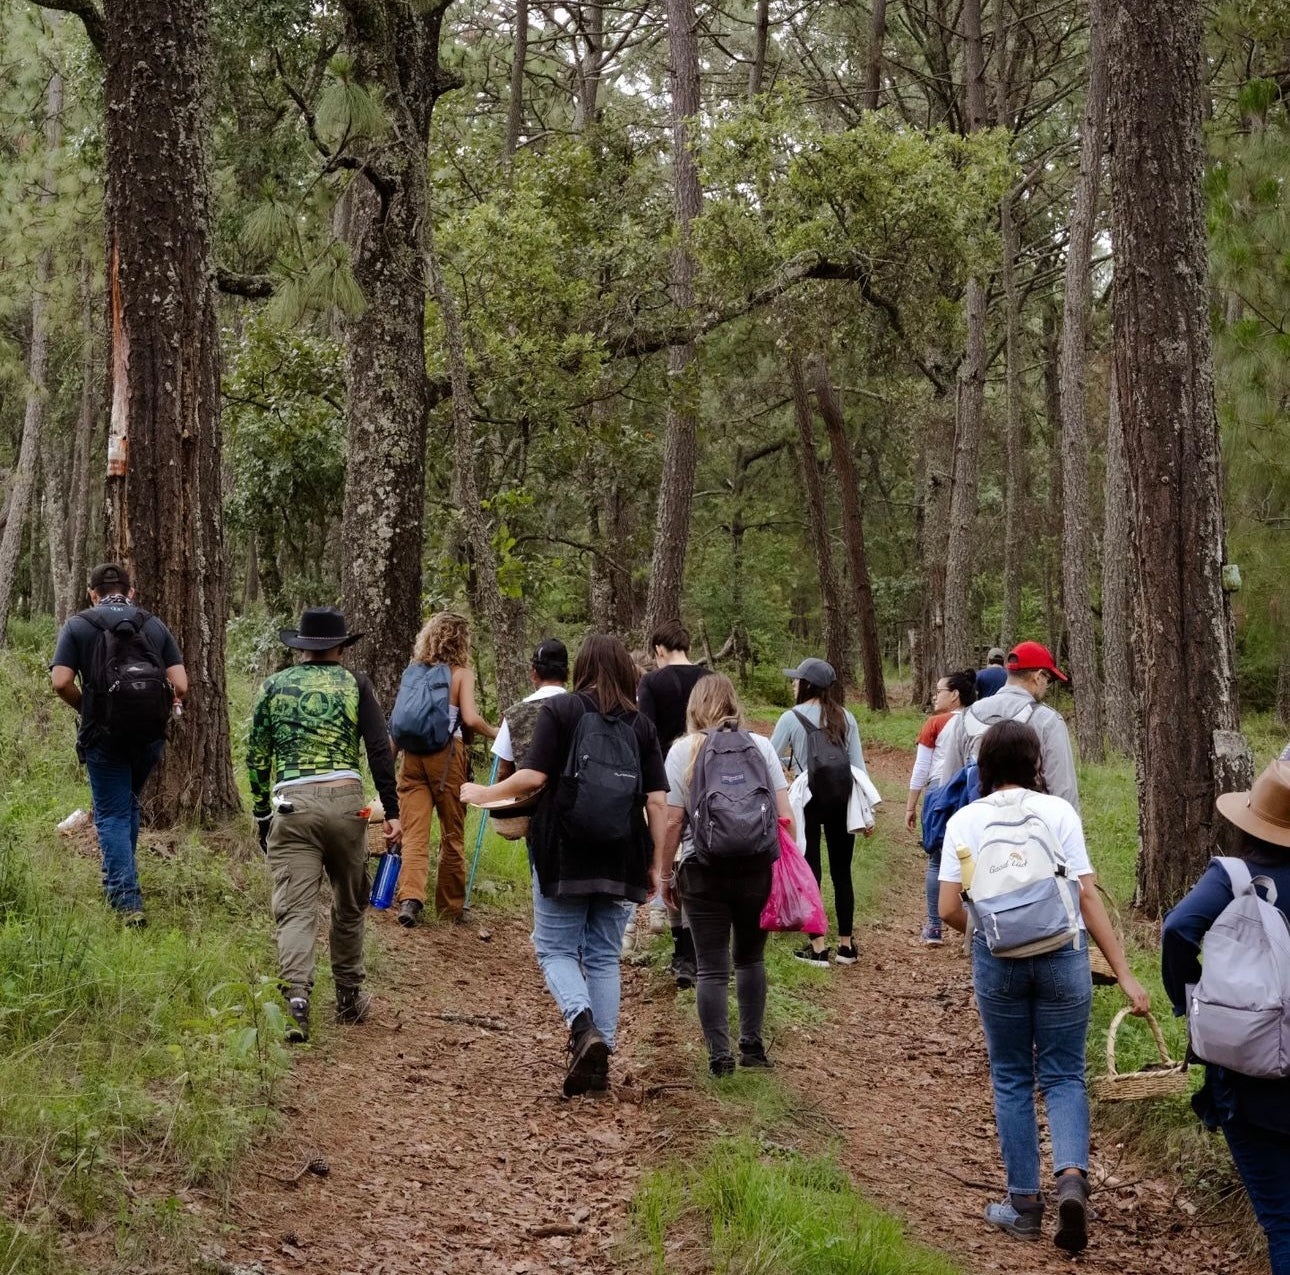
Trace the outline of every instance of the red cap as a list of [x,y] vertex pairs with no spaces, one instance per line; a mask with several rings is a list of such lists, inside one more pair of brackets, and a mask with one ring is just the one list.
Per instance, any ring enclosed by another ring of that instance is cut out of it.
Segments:
[[1052,654],[1044,645],[1034,641],[1025,641],[1018,644],[1007,656],[1006,666],[1009,673],[1042,670],[1052,673],[1055,677],[1064,682],[1070,681],[1057,667]]

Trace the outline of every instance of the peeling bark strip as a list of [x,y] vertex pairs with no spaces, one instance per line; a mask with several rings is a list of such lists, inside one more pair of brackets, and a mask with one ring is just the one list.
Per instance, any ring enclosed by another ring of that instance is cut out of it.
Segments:
[[1116,374],[1133,506],[1135,578],[1134,668],[1142,701],[1137,753],[1142,847],[1138,862],[1138,901],[1151,915],[1159,914],[1188,889],[1214,849],[1216,794],[1252,778],[1248,750],[1234,759],[1231,734],[1238,730],[1230,612],[1221,585],[1224,533],[1206,274],[1206,227],[1202,180],[1202,6],[1199,0],[1116,0],[1110,64],[1114,246],[1116,255],[1114,310]]
[[108,481],[111,502],[108,544],[129,563],[142,605],[159,615],[177,636],[191,680],[184,716],[175,726],[147,810],[159,822],[219,820],[240,808],[231,766],[224,660],[227,607],[222,515],[217,331],[209,237],[210,194],[206,158],[210,50],[207,0],[113,0],[105,6],[107,221],[110,301],[112,436],[116,450]]
[[439,66],[439,38],[447,0],[428,5],[410,0],[345,0],[346,42],[354,57],[354,79],[382,102],[390,117],[387,134],[367,148],[350,190],[351,206],[346,231],[355,278],[364,296],[365,310],[346,325],[346,478],[343,514],[342,586],[350,629],[365,632],[356,661],[371,674],[380,701],[391,706],[421,618],[421,560],[424,532],[427,413],[424,332],[427,280],[425,245],[427,147],[433,102],[457,82]]

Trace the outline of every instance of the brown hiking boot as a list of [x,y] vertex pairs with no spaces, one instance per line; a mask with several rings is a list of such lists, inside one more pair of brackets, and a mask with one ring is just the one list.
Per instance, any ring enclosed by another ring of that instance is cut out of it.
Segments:
[[570,1062],[563,1086],[564,1096],[569,1097],[593,1091],[602,1091],[608,1087],[608,1044],[595,1025],[590,1010],[583,1010],[578,1014],[570,1028],[570,1039],[567,1048],[570,1054]]
[[364,1022],[367,1017],[373,1002],[372,994],[356,986],[336,988],[336,1022],[344,1024],[358,1024]]

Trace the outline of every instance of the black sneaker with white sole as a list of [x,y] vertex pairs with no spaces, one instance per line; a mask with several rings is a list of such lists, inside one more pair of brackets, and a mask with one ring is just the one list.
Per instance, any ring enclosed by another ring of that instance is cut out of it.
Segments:
[[307,997],[295,996],[288,999],[288,1018],[285,1030],[285,1040],[290,1043],[306,1043],[309,1038],[309,1023],[310,1005]]
[[826,947],[817,951],[808,943],[793,953],[795,959],[814,966],[827,969],[830,963],[830,948]]
[[837,964],[846,966],[853,965],[858,961],[858,954],[854,944],[850,945],[845,945],[839,944],[834,958]]

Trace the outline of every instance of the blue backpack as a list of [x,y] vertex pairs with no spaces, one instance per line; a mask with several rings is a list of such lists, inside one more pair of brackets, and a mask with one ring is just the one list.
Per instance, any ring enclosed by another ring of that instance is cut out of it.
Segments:
[[389,723],[389,732],[400,750],[417,755],[428,755],[440,752],[448,743],[451,735],[449,710],[452,679],[451,667],[441,663],[430,665],[415,661],[404,672]]
[[969,760],[950,780],[927,795],[922,812],[922,846],[928,854],[936,853],[942,847],[947,823],[951,816],[980,796],[979,770],[975,760]]

